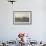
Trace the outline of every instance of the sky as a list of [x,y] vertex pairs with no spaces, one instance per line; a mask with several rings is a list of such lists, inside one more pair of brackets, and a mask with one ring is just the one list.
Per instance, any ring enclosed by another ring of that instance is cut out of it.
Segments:
[[18,12],[14,13],[15,17],[29,17],[30,16],[30,12]]

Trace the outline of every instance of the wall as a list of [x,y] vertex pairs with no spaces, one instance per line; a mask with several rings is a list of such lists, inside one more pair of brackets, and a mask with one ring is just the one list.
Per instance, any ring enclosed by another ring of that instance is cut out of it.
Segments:
[[[17,0],[16,3],[15,2],[13,6],[10,2],[7,2],[7,0],[0,0],[0,40],[12,40],[10,39],[15,40],[15,38],[16,38],[18,33],[21,32],[25,32],[29,34],[31,34],[31,38],[34,40],[40,41],[41,40],[45,40],[46,38],[44,38],[46,34],[45,31],[46,33],[45,29],[46,30],[45,26],[46,28],[46,22],[45,21],[46,17],[44,13],[45,13],[43,5],[44,6],[45,5],[42,0]],[[24,11],[22,10],[32,11],[32,25],[14,25],[13,22],[13,11]]]

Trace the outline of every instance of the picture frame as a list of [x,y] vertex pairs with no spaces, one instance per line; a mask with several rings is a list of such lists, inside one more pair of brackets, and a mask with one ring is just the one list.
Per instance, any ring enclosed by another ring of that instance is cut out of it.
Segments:
[[27,25],[32,24],[32,11],[13,11],[13,24],[18,25]]

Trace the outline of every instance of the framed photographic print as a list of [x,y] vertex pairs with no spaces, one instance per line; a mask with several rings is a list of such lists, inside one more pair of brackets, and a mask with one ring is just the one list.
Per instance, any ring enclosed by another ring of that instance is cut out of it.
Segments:
[[13,11],[13,24],[21,25],[25,24],[23,25],[32,24],[32,11]]

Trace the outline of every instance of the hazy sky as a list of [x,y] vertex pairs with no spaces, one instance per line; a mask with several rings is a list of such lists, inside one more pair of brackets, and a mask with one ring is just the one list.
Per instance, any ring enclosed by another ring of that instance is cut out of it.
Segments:
[[15,15],[17,17],[29,17],[29,12],[16,12]]

